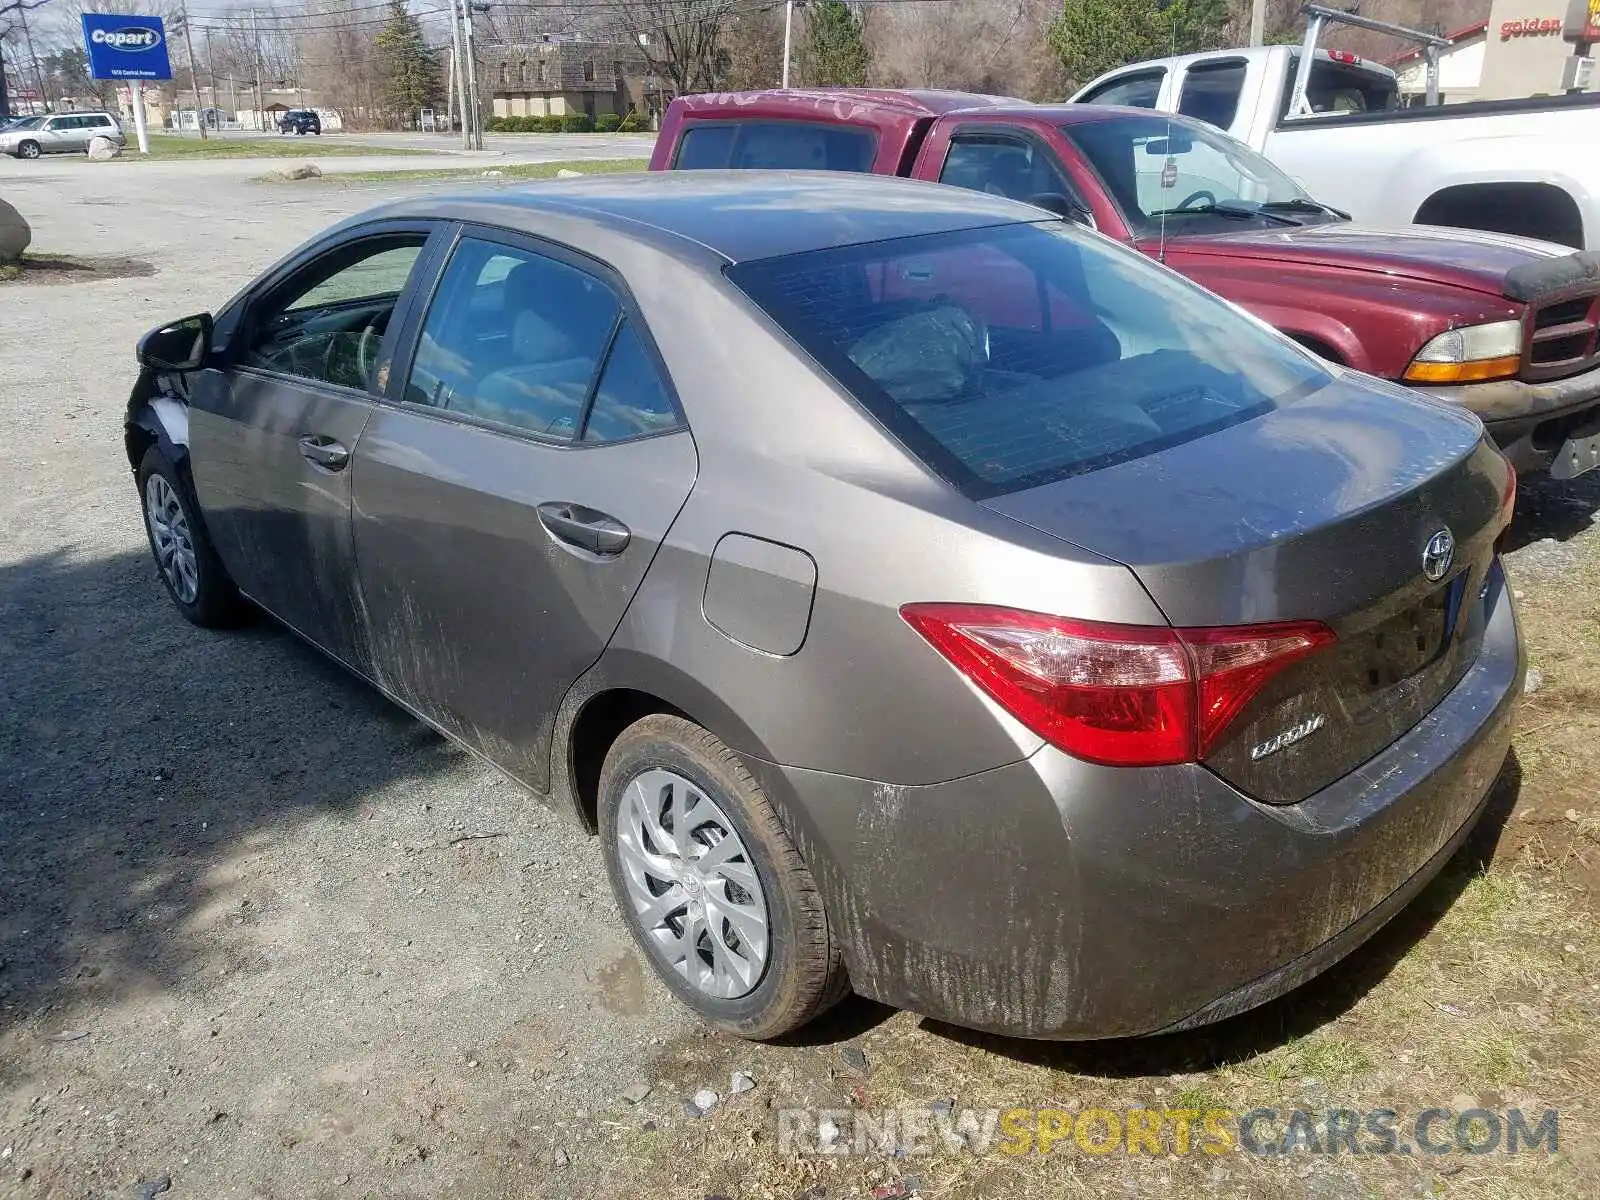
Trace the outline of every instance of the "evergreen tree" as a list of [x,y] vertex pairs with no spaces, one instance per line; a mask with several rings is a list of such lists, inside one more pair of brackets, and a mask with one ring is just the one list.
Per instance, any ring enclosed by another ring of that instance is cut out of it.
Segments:
[[1065,0],[1063,12],[1050,27],[1049,42],[1061,61],[1070,83],[1076,88],[1107,71],[1142,60],[1219,48],[1224,44],[1228,13],[1227,0],[1091,0]]
[[406,123],[415,119],[420,108],[436,106],[442,94],[439,63],[435,55],[427,49],[420,21],[408,11],[405,0],[391,0],[388,20],[375,39],[382,79],[383,101],[393,116]]
[[806,37],[801,49],[801,75],[808,86],[860,86],[866,82],[870,56],[864,43],[861,17],[840,0],[820,0],[806,7]]

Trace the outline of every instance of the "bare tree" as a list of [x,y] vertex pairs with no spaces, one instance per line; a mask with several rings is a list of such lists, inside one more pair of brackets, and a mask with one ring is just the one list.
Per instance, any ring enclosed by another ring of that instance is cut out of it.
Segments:
[[1050,23],[1060,12],[1060,0],[947,0],[943,2],[889,4],[867,10],[866,40],[872,55],[872,82],[886,86],[950,88],[978,92],[1022,95],[1036,100],[1060,95],[1059,66],[1044,39]]
[[663,78],[675,95],[716,88],[725,56],[724,32],[736,13],[751,6],[738,0],[618,0],[618,16],[613,20],[616,40],[634,42],[651,72]]

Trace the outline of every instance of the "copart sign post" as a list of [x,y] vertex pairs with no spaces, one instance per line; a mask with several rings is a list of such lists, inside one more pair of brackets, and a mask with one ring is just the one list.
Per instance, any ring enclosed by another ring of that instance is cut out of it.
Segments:
[[103,13],[84,13],[82,17],[84,45],[93,79],[125,81],[129,87],[138,147],[141,154],[149,154],[148,132],[142,93],[143,81],[169,81],[173,76],[163,22],[160,17]]

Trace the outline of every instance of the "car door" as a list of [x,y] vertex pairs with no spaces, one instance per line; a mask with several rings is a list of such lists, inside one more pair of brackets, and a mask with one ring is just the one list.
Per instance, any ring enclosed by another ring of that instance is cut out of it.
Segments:
[[240,590],[303,635],[356,670],[371,672],[365,623],[360,614],[352,562],[350,458],[373,411],[374,389],[388,362],[433,223],[387,222],[363,227],[302,255],[247,298],[242,316],[217,353],[220,367],[203,372],[190,396],[191,460],[196,491],[215,544]]
[[76,131],[71,127],[77,118],[66,116],[59,116],[48,119],[40,132],[39,142],[43,153],[53,153],[69,151],[74,148],[73,136]]
[[408,369],[397,370],[355,453],[354,540],[363,603],[372,623],[375,677],[391,693],[536,789],[547,791],[550,733],[556,711],[569,686],[600,656],[695,480],[698,458],[653,343],[620,278],[593,260],[545,242],[469,227],[452,251],[426,312],[413,317]]

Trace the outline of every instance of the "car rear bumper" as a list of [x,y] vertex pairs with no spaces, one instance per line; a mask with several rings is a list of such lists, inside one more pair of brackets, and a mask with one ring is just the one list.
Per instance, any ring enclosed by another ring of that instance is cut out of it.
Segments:
[[1507,380],[1457,386],[1416,388],[1425,395],[1460,405],[1482,418],[1494,441],[1521,472],[1548,469],[1565,478],[1598,465],[1584,457],[1562,465],[1563,452],[1570,442],[1600,434],[1600,367],[1571,377],[1542,383]]
[[1355,949],[1430,881],[1470,832],[1506,759],[1524,666],[1509,590],[1498,570],[1489,583],[1491,614],[1480,656],[1456,688],[1418,725],[1378,757],[1298,805],[1255,803],[1200,766],[1130,771],[1085,764],[1047,747],[1027,760],[949,783],[908,788],[751,761],[750,766],[782,806],[821,888],[857,992],[943,1021],[1019,1037],[1086,1039],[1165,1032],[1222,1019],[1289,991]]

